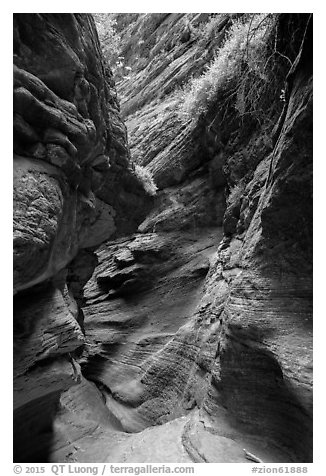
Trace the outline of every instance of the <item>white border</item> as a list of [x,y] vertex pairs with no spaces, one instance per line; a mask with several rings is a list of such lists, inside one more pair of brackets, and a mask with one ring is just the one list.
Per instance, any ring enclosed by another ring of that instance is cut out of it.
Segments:
[[[325,293],[324,265],[325,255],[324,243],[326,232],[324,225],[325,221],[325,203],[326,157],[324,141],[326,123],[325,116],[326,110],[325,106],[326,86],[325,63],[326,11],[321,1],[297,1],[287,2],[283,1],[265,2],[258,1],[242,2],[238,1],[216,2],[202,0],[198,2],[190,1],[179,2],[168,0],[161,2],[140,1],[136,2],[120,0],[115,2],[103,1],[82,2],[78,1],[64,1],[49,2],[41,1],[13,1],[1,6],[0,46],[1,50],[1,136],[2,140],[1,155],[1,166],[2,178],[0,190],[1,216],[1,248],[2,253],[1,288],[2,293],[1,320],[1,384],[2,434],[0,453],[2,463],[11,463],[12,459],[12,302],[11,294],[12,286],[12,135],[12,12],[90,12],[90,7],[92,12],[149,12],[243,12],[314,12],[314,94],[315,98],[314,129],[314,251],[315,255],[314,290],[314,315],[315,319],[314,334],[314,374],[315,378],[314,405],[314,470],[309,470],[309,474],[325,474],[323,466],[325,451],[325,422],[324,401],[326,397],[324,361],[325,333],[325,316],[323,297]],[[237,474],[249,474],[242,466],[229,464],[230,473],[224,465],[217,465],[223,471],[219,473],[214,470],[214,474],[231,474],[231,466],[236,468]],[[213,469],[211,464],[205,466],[205,473],[209,474]],[[4,474],[12,474],[11,465],[8,472],[4,469]]]

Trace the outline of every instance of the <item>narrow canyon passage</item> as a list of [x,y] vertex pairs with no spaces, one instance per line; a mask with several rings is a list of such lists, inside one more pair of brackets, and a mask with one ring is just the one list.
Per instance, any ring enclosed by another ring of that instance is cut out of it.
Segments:
[[312,462],[312,16],[308,14],[160,14],[14,14],[14,458],[15,462],[250,463],[248,452],[263,462]]

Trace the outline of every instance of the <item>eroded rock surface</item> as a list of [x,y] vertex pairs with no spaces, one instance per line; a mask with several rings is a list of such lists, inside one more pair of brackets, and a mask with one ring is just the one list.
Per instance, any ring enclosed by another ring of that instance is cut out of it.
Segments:
[[80,15],[22,14],[14,17],[14,134],[15,171],[14,262],[15,290],[19,291],[45,279],[61,269],[75,256],[79,248],[98,245],[115,232],[117,227],[128,229],[127,220],[122,213],[132,196],[135,219],[142,209],[142,187],[128,169],[128,149],[125,126],[121,120],[113,82],[110,71],[103,67],[99,45],[92,17]]
[[[14,286],[15,300],[14,335],[15,459],[22,461],[37,458],[46,458],[50,437],[53,414],[61,392],[81,380],[79,365],[74,360],[74,351],[84,344],[84,335],[80,326],[82,320],[79,305],[66,283],[66,267],[82,248],[93,248],[115,234],[129,232],[145,216],[147,204],[142,186],[130,168],[126,129],[120,117],[115,88],[111,72],[104,66],[93,18],[83,14],[16,14],[14,18]],[[90,263],[91,274],[95,263]]]
[[[312,109],[311,28],[308,15],[280,15],[280,30],[302,32],[297,43],[285,102],[272,107],[266,124],[250,123],[249,129],[215,104],[197,123],[183,121],[177,113],[178,89],[192,74],[201,74],[226,35],[233,15],[222,15],[212,31],[203,33],[208,14],[122,14],[116,16],[119,30],[124,40],[122,53],[132,69],[131,77],[121,79],[117,86],[122,98],[122,109],[129,131],[131,152],[135,162],[150,167],[159,188],[153,207],[132,233],[123,221],[128,199],[115,208],[110,187],[102,187],[96,197],[116,210],[118,219],[109,214],[102,221],[109,227],[112,220],[125,236],[106,239],[100,218],[86,235],[82,250],[71,260],[68,270],[35,290],[44,304],[34,309],[35,293],[16,312],[42,313],[48,305],[50,312],[31,326],[40,335],[46,327],[50,335],[30,339],[21,357],[17,353],[18,369],[32,368],[27,395],[31,395],[39,377],[38,359],[49,365],[49,373],[66,371],[65,383],[73,377],[80,382],[61,395],[47,453],[47,460],[57,462],[247,462],[244,448],[265,462],[309,462],[312,458],[312,259],[311,251]],[[79,114],[88,120],[85,103],[76,102]],[[85,344],[71,359],[67,356],[85,340]],[[137,201],[129,205],[132,223]],[[67,337],[58,340],[58,326]],[[54,217],[48,232],[57,226]],[[35,345],[41,348],[35,357]]]

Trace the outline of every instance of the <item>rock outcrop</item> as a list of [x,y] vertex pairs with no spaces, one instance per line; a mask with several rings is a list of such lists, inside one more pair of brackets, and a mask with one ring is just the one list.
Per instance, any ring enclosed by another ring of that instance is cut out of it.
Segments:
[[[50,14],[16,14],[14,18],[14,286],[15,300],[14,331],[15,459],[44,458],[50,438],[53,411],[61,392],[80,380],[81,376],[79,366],[73,359],[73,352],[84,344],[84,336],[80,326],[80,311],[66,280],[68,265],[81,249],[92,249],[111,236],[132,231],[145,214],[148,206],[142,186],[129,166],[129,151],[125,126],[121,119],[112,74],[104,67],[94,22],[90,15]],[[91,273],[95,263],[90,260]]]
[[[47,409],[48,420],[42,428],[53,423],[51,438],[47,438],[47,448],[36,457],[58,462],[249,462],[243,448],[265,462],[308,462],[312,460],[312,73],[311,56],[312,28],[310,15],[286,14],[279,16],[280,47],[284,49],[293,65],[287,76],[280,75],[279,90],[286,89],[285,103],[272,96],[265,123],[235,117],[232,106],[224,110],[217,101],[197,122],[183,120],[178,113],[181,86],[193,75],[200,76],[221,45],[236,14],[216,16],[214,22],[208,14],[117,14],[117,27],[122,38],[122,56],[131,73],[117,83],[133,161],[150,169],[159,188],[152,208],[140,212],[141,192],[129,207],[135,215],[129,219],[127,199],[115,203],[109,172],[99,193],[92,189],[95,196],[116,210],[115,227],[105,238],[101,222],[84,223],[88,242],[79,241],[75,248],[85,248],[57,268],[49,280],[33,288],[33,293],[18,292],[17,332],[25,343],[16,356],[20,389],[33,403],[22,402],[20,415],[32,414],[44,400],[33,401],[53,371],[60,375],[60,386],[50,388],[54,402],[62,393],[55,418]],[[135,180],[126,167],[120,181],[113,175],[113,184],[127,190],[125,179]],[[117,167],[124,152],[111,140]],[[83,106],[76,102],[84,121],[89,121]],[[109,119],[106,130],[116,132]],[[73,98],[62,95],[62,99],[74,103]],[[78,25],[85,17],[75,16]],[[80,169],[86,180],[89,173]],[[138,219],[138,230],[132,229]],[[80,384],[71,386],[74,378]]]

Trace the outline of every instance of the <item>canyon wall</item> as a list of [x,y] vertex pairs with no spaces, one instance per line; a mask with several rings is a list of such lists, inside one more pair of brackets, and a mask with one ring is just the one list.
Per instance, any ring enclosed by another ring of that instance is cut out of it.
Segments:
[[[218,48],[222,46],[236,15],[187,14],[116,14],[117,29],[122,38],[121,51],[126,72],[118,77],[117,88],[133,161],[151,171],[159,190],[154,199],[146,197],[128,165],[129,152],[123,124],[120,120],[111,75],[103,69],[93,24],[87,15],[37,15],[46,35],[61,35],[59,44],[70,52],[59,58],[60,80],[53,80],[56,71],[43,51],[33,53],[34,66],[27,67],[17,52],[17,65],[30,80],[18,85],[37,112],[26,117],[17,109],[21,125],[17,138],[17,161],[26,160],[34,184],[29,194],[22,193],[21,204],[44,182],[52,191],[40,190],[43,223],[31,218],[23,230],[24,246],[18,244],[17,324],[17,427],[30,434],[36,412],[46,407],[38,433],[47,446],[43,452],[17,442],[18,457],[61,462],[247,462],[243,447],[265,462],[309,462],[312,458],[312,30],[310,15],[286,14],[278,16],[281,52],[289,56],[292,67],[281,77],[263,122],[235,116],[233,103],[221,109],[218,98],[197,122],[180,117],[180,89],[191,77],[203,74]],[[97,90],[108,95],[91,108],[80,97],[79,77],[88,82],[102,81]],[[18,52],[33,47],[25,39],[29,16],[17,19]],[[76,57],[83,63],[83,75],[68,81]],[[59,133],[58,141],[47,141],[47,119]],[[90,121],[96,131],[77,140],[75,130],[90,131]],[[70,157],[66,161],[51,153],[53,146]],[[46,102],[47,94],[55,96],[55,110]],[[103,130],[109,138],[101,150]],[[81,177],[77,184],[70,183],[70,176]],[[47,206],[47,196],[59,198]],[[40,228],[45,241],[34,236]],[[287,91],[283,102],[279,96],[283,88]],[[19,164],[20,180],[27,180]],[[26,204],[34,217],[34,205]],[[88,204],[95,199],[95,210]],[[43,150],[42,158],[34,153]]]
[[91,15],[49,14],[16,14],[14,18],[14,297],[14,410],[15,458],[22,460],[33,457],[34,452],[41,456],[48,441],[44,434],[50,434],[54,409],[61,392],[80,380],[80,368],[74,359],[74,352],[83,345],[82,315],[69,282],[67,265],[81,253],[86,264],[85,281],[95,265],[96,259],[91,250],[110,236],[128,232],[145,216],[146,205],[145,192],[130,167],[126,128],[121,119],[114,83],[110,70],[104,67],[94,22]]

